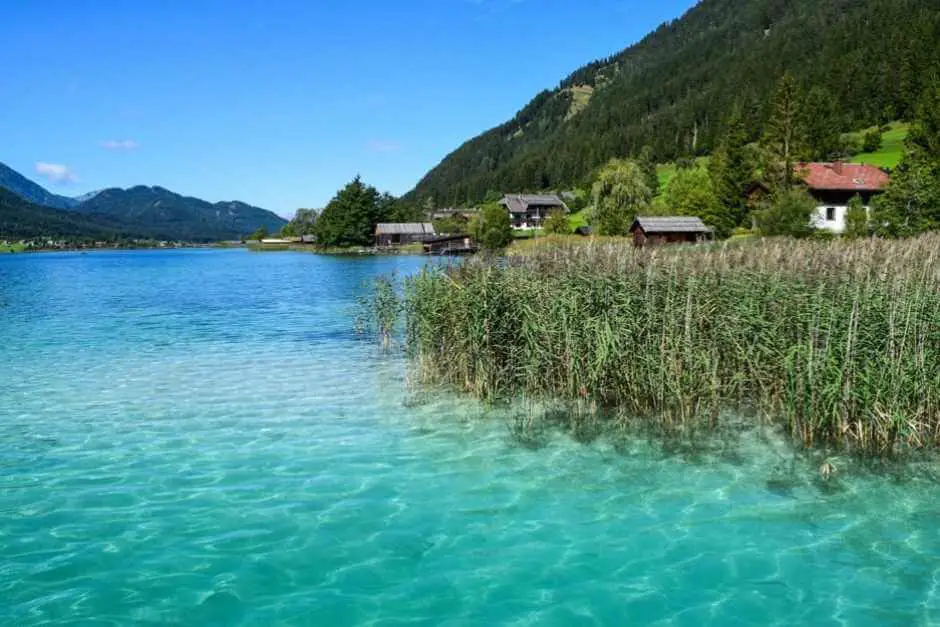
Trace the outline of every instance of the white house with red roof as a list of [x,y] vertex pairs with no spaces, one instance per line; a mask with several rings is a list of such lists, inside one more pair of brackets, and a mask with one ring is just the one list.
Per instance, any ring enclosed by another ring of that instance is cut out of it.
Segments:
[[891,180],[889,175],[879,168],[870,165],[836,162],[832,163],[809,163],[797,165],[797,170],[818,205],[813,221],[815,227],[837,233],[844,233],[846,216],[849,200],[857,194],[861,197],[866,209],[870,209],[870,204],[873,197],[883,192]]

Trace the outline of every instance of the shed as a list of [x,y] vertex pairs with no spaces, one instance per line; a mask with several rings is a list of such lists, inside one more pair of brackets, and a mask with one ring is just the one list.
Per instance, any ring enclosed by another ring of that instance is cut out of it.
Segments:
[[380,247],[387,246],[395,246],[422,242],[436,235],[433,225],[429,223],[381,223],[376,226],[375,235],[375,239],[376,245]]
[[641,247],[647,244],[692,243],[704,241],[710,238],[712,230],[704,224],[699,217],[678,217],[637,217],[634,221],[630,231],[634,238],[635,245]]
[[454,234],[435,237],[425,240],[423,244],[425,254],[442,256],[445,255],[452,255],[471,254],[477,250],[473,244],[471,236],[466,234]]

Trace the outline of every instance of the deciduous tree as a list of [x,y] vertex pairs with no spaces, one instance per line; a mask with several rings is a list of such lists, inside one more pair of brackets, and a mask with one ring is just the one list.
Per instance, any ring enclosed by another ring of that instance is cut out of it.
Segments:
[[646,183],[644,174],[635,161],[613,159],[601,169],[592,188],[594,202],[591,218],[591,222],[600,235],[626,235],[634,218],[649,207],[653,195]]

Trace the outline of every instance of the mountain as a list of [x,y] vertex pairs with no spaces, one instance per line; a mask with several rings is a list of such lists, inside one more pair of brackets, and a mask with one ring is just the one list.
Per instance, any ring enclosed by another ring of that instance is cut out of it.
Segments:
[[[29,236],[24,234],[36,225],[48,224],[52,229],[62,229],[72,225],[76,232],[57,230],[53,233],[36,232],[32,235],[81,235],[89,230],[145,238],[194,241],[209,241],[235,239],[248,235],[263,226],[270,232],[277,231],[288,222],[272,212],[237,201],[211,203],[195,198],[182,196],[160,187],[139,186],[126,189],[112,188],[89,193],[76,198],[55,195],[7,166],[0,164],[0,188],[25,201],[27,205],[15,205],[5,193],[7,226],[16,225],[17,232],[0,230],[0,235]],[[46,209],[62,209],[75,214],[70,217],[59,212],[45,213]]]
[[635,156],[648,145],[659,162],[711,152],[731,109],[740,106],[752,139],[757,139],[770,113],[768,104],[779,78],[789,69],[805,88],[823,88],[838,108],[843,132],[910,117],[928,77],[940,73],[940,4],[935,0],[703,0],[680,18],[664,25],[620,54],[585,65],[562,81],[556,88],[541,92],[511,120],[465,143],[429,172],[405,198],[420,204],[430,198],[439,206],[479,201],[489,192],[515,192],[559,189],[584,183],[593,170],[613,157]]
[[78,200],[71,198],[54,194],[0,162],[0,187],[7,189],[33,204],[60,209],[69,209],[79,204]]
[[84,214],[96,214],[145,232],[159,238],[199,241],[234,239],[250,234],[262,226],[274,233],[288,222],[272,212],[237,201],[221,202],[213,204],[196,198],[183,196],[160,187],[137,186],[125,190],[116,188],[102,190],[72,210]]
[[126,225],[120,225],[100,216],[84,215],[70,211],[40,206],[32,203],[4,188],[0,187],[0,238],[30,238],[44,236],[89,239],[114,239],[118,237],[143,237],[138,233],[127,229]]

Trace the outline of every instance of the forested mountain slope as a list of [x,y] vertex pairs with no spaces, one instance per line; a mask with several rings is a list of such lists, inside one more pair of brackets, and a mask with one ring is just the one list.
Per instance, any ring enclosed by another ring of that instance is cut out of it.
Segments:
[[79,204],[80,200],[51,193],[40,185],[30,180],[11,168],[0,162],[0,187],[12,192],[31,203],[48,207],[60,209],[69,209]]
[[161,238],[187,240],[214,240],[235,239],[248,235],[263,226],[270,232],[275,232],[288,222],[270,211],[236,201],[213,203],[191,197],[182,196],[160,187],[137,186],[125,190],[116,188],[103,190],[74,209],[78,212],[106,216]]
[[[805,87],[824,88],[839,108],[840,130],[846,131],[910,117],[925,82],[940,70],[940,3],[935,0],[704,0],[679,19],[664,25],[624,52],[578,69],[553,90],[540,93],[510,121],[464,144],[424,177],[407,197],[414,203],[431,199],[440,205],[480,201],[488,191],[500,192],[557,189],[578,184],[611,157],[637,155],[644,146],[651,146],[655,160],[663,161],[711,152],[732,107],[739,106],[753,140],[759,136],[769,113],[769,100],[780,77],[789,69]],[[482,91],[480,97],[499,97]]]
[[65,210],[46,207],[33,204],[0,186],[0,239],[32,238],[37,237],[66,238],[111,239],[118,237],[134,238],[142,236],[132,228],[110,221],[106,218],[81,214]]

